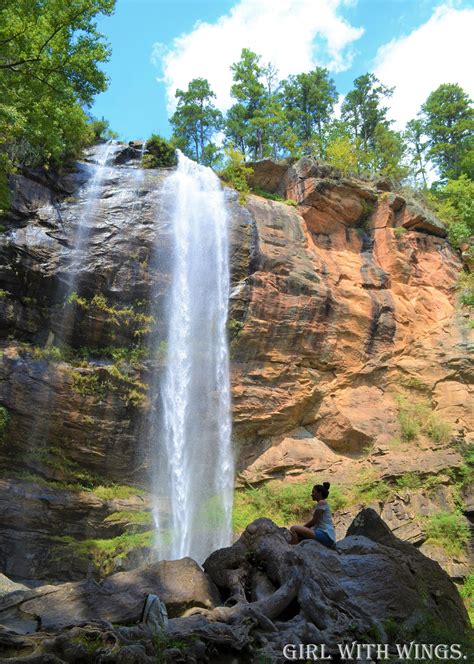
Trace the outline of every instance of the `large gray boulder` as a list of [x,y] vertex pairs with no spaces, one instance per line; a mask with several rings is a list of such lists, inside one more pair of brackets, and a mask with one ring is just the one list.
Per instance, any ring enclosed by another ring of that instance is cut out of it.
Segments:
[[30,633],[41,630],[53,632],[69,626],[92,621],[104,621],[123,624],[139,622],[146,594],[156,594],[165,602],[170,616],[178,616],[190,608],[197,607],[212,609],[219,603],[220,597],[212,581],[192,559],[185,558],[176,561],[159,561],[131,571],[117,573],[99,583],[91,579],[54,586],[42,586],[36,589],[12,592],[0,598],[0,625],[18,634]]

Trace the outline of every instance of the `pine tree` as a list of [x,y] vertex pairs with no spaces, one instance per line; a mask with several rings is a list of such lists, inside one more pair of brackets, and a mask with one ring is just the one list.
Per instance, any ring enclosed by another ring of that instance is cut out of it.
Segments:
[[424,129],[422,120],[418,118],[410,120],[407,124],[404,136],[410,157],[410,162],[414,183],[417,184],[418,176],[421,176],[423,186],[425,189],[427,185],[426,170],[427,151],[428,143],[424,134]]
[[464,90],[458,84],[442,84],[433,92],[429,96],[422,108],[425,132],[429,139],[429,155],[437,167],[442,178],[458,178],[463,172],[472,179],[474,172],[474,111],[472,107],[472,101]]
[[173,141],[179,147],[191,158],[200,163],[210,164],[215,159],[216,149],[212,142],[213,135],[221,128],[223,120],[221,112],[214,105],[211,99],[215,98],[215,94],[211,89],[208,80],[201,77],[191,80],[186,91],[178,89],[175,94],[178,101],[177,108],[170,121],[173,127]]
[[337,101],[338,97],[334,82],[330,77],[327,69],[318,67],[313,71],[292,76],[282,83],[282,97],[288,123],[296,136],[297,142],[303,153],[312,153],[316,145],[319,158],[325,158],[325,147],[324,132],[333,114],[334,106]]

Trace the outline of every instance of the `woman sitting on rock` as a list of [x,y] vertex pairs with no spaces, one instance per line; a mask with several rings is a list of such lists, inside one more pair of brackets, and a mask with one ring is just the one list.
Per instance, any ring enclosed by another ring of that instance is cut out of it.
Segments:
[[335,548],[336,537],[330,509],[326,499],[329,493],[330,483],[324,481],[322,485],[314,485],[311,496],[313,500],[317,502],[312,518],[302,526],[296,525],[290,527],[290,532],[292,536],[291,544],[296,544],[305,539],[314,539],[326,546],[330,548]]

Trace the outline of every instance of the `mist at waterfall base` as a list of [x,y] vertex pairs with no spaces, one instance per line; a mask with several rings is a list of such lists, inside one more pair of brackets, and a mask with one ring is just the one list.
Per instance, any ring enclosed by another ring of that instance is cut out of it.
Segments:
[[[176,559],[189,556],[201,563],[213,550],[230,544],[234,469],[231,442],[230,396],[227,333],[227,313],[229,288],[228,241],[228,223],[225,198],[219,180],[212,170],[199,165],[179,153],[177,169],[165,181],[162,193],[164,207],[171,221],[173,244],[171,279],[166,318],[167,322],[166,357],[164,375],[156,375],[151,385],[152,405],[151,429],[156,463],[153,488],[157,554],[160,559]],[[160,341],[151,339],[156,348]]]

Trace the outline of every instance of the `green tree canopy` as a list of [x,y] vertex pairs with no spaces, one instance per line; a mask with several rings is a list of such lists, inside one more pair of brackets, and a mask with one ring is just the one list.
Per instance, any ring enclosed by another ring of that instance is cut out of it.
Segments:
[[426,174],[427,164],[427,151],[428,143],[424,131],[423,121],[419,118],[415,118],[408,122],[404,133],[404,138],[406,142],[409,156],[411,172],[415,186],[421,177],[422,186],[426,188],[427,184]]
[[215,107],[212,101],[215,96],[206,78],[197,78],[190,81],[186,91],[178,89],[175,95],[178,100],[177,108],[170,120],[173,127],[173,140],[180,149],[191,158],[200,163],[211,163],[215,157],[215,150],[212,141],[214,134],[222,127],[223,119],[221,112]]
[[463,172],[472,179],[474,172],[474,111],[472,107],[472,101],[464,90],[458,84],[442,84],[434,91],[430,95],[422,107],[425,131],[429,139],[429,155],[438,168],[442,178],[458,178]]
[[226,133],[229,143],[233,144],[245,155],[256,159],[263,158],[265,151],[266,108],[267,92],[263,81],[265,69],[260,63],[260,56],[245,47],[241,53],[241,57],[239,61],[231,66],[234,82],[231,88],[231,94],[237,102],[229,110],[226,120]]
[[329,71],[324,68],[318,67],[310,72],[291,76],[282,83],[282,101],[288,123],[294,132],[303,153],[310,153],[314,143],[313,139],[316,133],[319,148],[319,157],[324,158],[324,130],[332,116],[335,103],[337,102],[338,96],[333,79],[329,78]]
[[342,119],[346,121],[351,128],[354,138],[360,140],[363,149],[371,148],[374,144],[375,132],[378,125],[388,127],[390,123],[387,119],[388,108],[382,105],[383,100],[390,97],[394,90],[384,85],[371,73],[367,73],[355,79],[353,89],[346,96],[342,105]]
[[84,107],[90,105],[95,94],[106,89],[108,79],[98,66],[109,58],[109,50],[96,25],[95,18],[101,14],[111,15],[116,0],[0,0],[0,142],[5,150],[0,168],[4,183],[6,174],[15,165],[35,165],[61,161],[76,156],[80,150],[91,138]]

